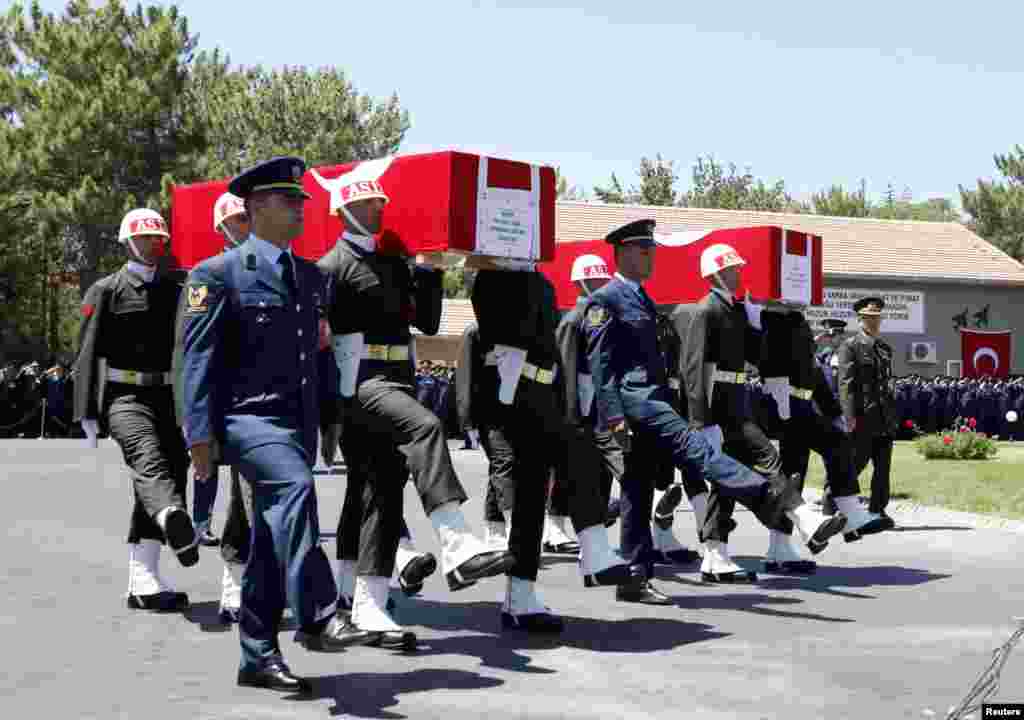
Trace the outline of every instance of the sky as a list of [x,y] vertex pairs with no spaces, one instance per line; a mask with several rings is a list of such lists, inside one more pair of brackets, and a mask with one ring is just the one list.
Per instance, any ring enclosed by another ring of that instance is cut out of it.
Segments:
[[[1024,53],[1020,52],[1019,29],[1024,22],[1024,3],[983,0],[967,3],[862,0],[852,3],[793,0],[712,2],[669,1],[516,2],[499,0],[351,1],[179,0],[202,49],[222,48],[236,65],[341,67],[360,92],[382,99],[397,93],[412,122],[399,153],[458,149],[559,167],[570,183],[590,192],[614,173],[626,184],[636,183],[640,158],[657,154],[675,161],[681,191],[686,189],[695,157],[710,154],[768,181],[784,180],[788,191],[800,200],[836,182],[855,189],[865,179],[870,197],[879,198],[890,182],[899,194],[909,187],[914,200],[946,196],[959,204],[958,183],[972,188],[977,179],[997,176],[992,157],[1024,142]],[[64,2],[43,0],[44,10],[61,11]]]

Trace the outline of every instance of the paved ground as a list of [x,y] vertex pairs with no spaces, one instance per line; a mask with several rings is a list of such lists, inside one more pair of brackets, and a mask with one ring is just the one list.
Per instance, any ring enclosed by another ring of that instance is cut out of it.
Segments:
[[[1024,536],[955,526],[916,526],[851,545],[833,543],[815,577],[804,581],[766,576],[761,586],[737,589],[701,586],[693,568],[661,575],[657,583],[678,605],[655,609],[616,603],[611,589],[584,590],[575,565],[550,557],[540,579],[545,601],[568,619],[568,630],[559,640],[536,640],[500,633],[497,610],[504,582],[492,580],[452,596],[437,574],[419,599],[399,600],[401,619],[420,633],[423,649],[411,657],[371,648],[356,648],[339,655],[309,655],[284,634],[281,645],[294,670],[315,678],[315,697],[302,700],[233,685],[239,653],[235,631],[215,625],[221,566],[217,552],[204,549],[201,563],[190,571],[168,562],[169,574],[194,600],[187,615],[145,615],[123,607],[127,554],[124,543],[130,497],[118,450],[109,440],[90,451],[83,441],[0,441],[7,516],[0,584],[4,671],[0,683],[0,716],[7,718],[249,718],[526,718],[921,718],[928,708],[942,713],[958,701],[1012,630],[1011,616],[1024,614]],[[456,463],[473,499],[466,507],[470,518],[479,519],[485,466],[479,452],[456,451]],[[745,513],[732,546],[741,563],[755,568],[767,544],[766,533]],[[323,475],[318,480],[323,528],[334,530],[344,490],[344,476]],[[1001,700],[1024,702],[1024,648],[1018,648],[1003,672]],[[422,547],[436,548],[429,526],[413,493],[407,492],[407,516]],[[693,519],[685,506],[676,518],[683,538],[693,537]],[[216,520],[222,523],[226,484],[222,478]],[[324,541],[333,556],[333,535]]]

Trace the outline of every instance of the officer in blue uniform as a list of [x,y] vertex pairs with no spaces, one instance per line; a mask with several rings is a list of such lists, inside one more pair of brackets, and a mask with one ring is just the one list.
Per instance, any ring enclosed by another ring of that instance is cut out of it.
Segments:
[[[605,238],[615,249],[616,272],[614,279],[591,296],[584,315],[584,325],[588,333],[587,352],[596,394],[599,426],[611,430],[625,450],[629,447],[630,432],[643,436],[654,446],[671,457],[673,464],[684,473],[693,473],[718,486],[722,494],[734,498],[750,508],[767,527],[780,527],[786,517],[797,527],[812,553],[822,552],[831,536],[842,531],[847,519],[841,514],[828,519],[804,503],[792,482],[773,482],[745,467],[713,445],[705,433],[692,431],[675,409],[664,362],[659,350],[656,307],[641,285],[654,270],[654,220],[637,220],[614,231]],[[708,541],[706,552],[715,552],[715,541]]]
[[815,339],[820,343],[824,343],[824,347],[815,354],[815,358],[822,368],[826,382],[834,395],[838,400],[838,385],[837,380],[838,358],[837,353],[847,326],[847,322],[839,319],[824,319],[821,324],[826,330]]
[[188,277],[184,328],[183,390],[187,440],[199,477],[209,477],[211,441],[218,441],[225,463],[237,466],[254,491],[250,557],[242,579],[242,610],[239,624],[242,658],[237,684],[296,692],[311,692],[309,682],[292,674],[284,661],[276,638],[286,604],[300,625],[295,641],[312,651],[335,651],[348,645],[344,623],[334,615],[337,593],[329,561],[321,546],[313,472],[318,437],[317,366],[318,314],[324,278],[313,264],[294,255],[289,244],[303,232],[303,204],[309,196],[302,190],[303,160],[281,156],[256,166],[233,179],[228,190],[243,199],[251,221],[251,233],[243,244],[196,266]]

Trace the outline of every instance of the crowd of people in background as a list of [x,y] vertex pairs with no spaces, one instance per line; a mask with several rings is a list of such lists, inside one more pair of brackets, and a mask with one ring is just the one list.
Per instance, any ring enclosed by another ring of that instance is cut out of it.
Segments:
[[77,424],[72,423],[72,404],[74,380],[74,372],[64,363],[52,358],[44,370],[39,360],[22,363],[10,362],[0,368],[0,438],[79,438],[83,435]]

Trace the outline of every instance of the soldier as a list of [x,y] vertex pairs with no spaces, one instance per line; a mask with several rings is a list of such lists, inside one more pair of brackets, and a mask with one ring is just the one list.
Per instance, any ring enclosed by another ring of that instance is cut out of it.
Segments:
[[826,328],[824,332],[816,338],[816,342],[823,345],[822,349],[816,353],[816,358],[823,370],[826,382],[833,395],[838,398],[837,372],[838,368],[838,350],[842,342],[848,322],[837,319],[824,319],[821,324]]
[[478,439],[488,461],[488,482],[484,505],[485,543],[492,549],[508,549],[508,536],[509,524],[506,520],[506,512],[510,518],[514,505],[514,491],[512,473],[514,454],[503,434],[489,422],[486,413],[488,405],[481,393],[485,358],[480,350],[478,325],[472,322],[463,333],[457,365],[456,382],[457,412],[460,426],[468,437]]
[[294,639],[309,651],[334,652],[367,638],[351,638],[343,621],[335,616],[337,593],[329,561],[321,546],[312,466],[316,460],[318,415],[316,361],[322,276],[313,264],[292,254],[291,243],[303,231],[303,204],[308,197],[300,182],[306,166],[301,159],[281,156],[258,165],[233,178],[228,191],[243,199],[252,230],[244,244],[198,264],[189,275],[184,329],[183,394],[187,436],[198,477],[211,477],[211,443],[216,439],[224,463],[236,466],[253,489],[252,544],[242,580],[242,599],[239,632],[242,656],[237,684],[309,694],[311,683],[293,674],[282,657],[277,635],[286,603],[300,627]]
[[174,592],[159,573],[161,545],[168,544],[184,567],[195,565],[199,559],[195,529],[186,509],[185,497],[189,459],[175,416],[170,374],[173,350],[175,311],[181,289],[175,281],[156,273],[169,236],[162,216],[151,209],[135,209],[124,215],[117,239],[128,248],[130,259],[118,272],[98,280],[87,292],[82,305],[73,418],[79,422],[94,448],[100,423],[120,447],[131,477],[135,501],[128,536],[130,555],[127,607],[155,611],[176,611],[188,606],[187,594]]
[[873,466],[869,511],[882,517],[885,522],[885,529],[892,529],[896,524],[885,512],[890,496],[890,474],[893,440],[898,424],[892,387],[892,348],[879,337],[884,300],[879,297],[865,297],[853,303],[860,322],[860,332],[844,342],[839,351],[839,391],[840,403],[853,443],[853,475],[858,478],[870,459]]
[[601,459],[594,444],[585,442],[564,417],[554,384],[559,358],[555,332],[558,323],[554,289],[530,261],[500,260],[477,272],[471,298],[479,326],[480,350],[485,353],[483,388],[489,422],[503,434],[513,452],[514,508],[509,517],[509,547],[516,561],[510,570],[501,617],[503,628],[555,634],[563,629],[563,621],[541,602],[535,589],[541,551],[548,472],[552,460],[566,453],[575,463],[569,509],[581,547],[580,567],[585,587],[628,584],[640,570],[633,567],[610,548],[606,527],[607,505],[599,486]]
[[[740,282],[740,268],[746,264],[732,246],[716,243],[703,251],[700,262],[701,277],[710,283],[711,290],[696,307],[683,344],[683,378],[691,427],[717,429],[722,433],[724,451],[762,475],[782,484],[780,457],[761,426],[756,422],[746,395],[746,363],[761,365],[761,329],[760,306],[736,297]],[[738,583],[757,581],[756,574],[741,569],[728,555],[728,537],[735,524],[732,518],[735,503],[727,494],[712,485],[706,500],[695,498],[694,505],[700,528],[700,539],[714,541],[715,551],[705,552],[701,572],[705,582]],[[765,562],[801,574],[811,573],[813,564],[804,562],[788,543],[788,535],[780,530],[788,524],[783,520],[778,527],[769,527],[770,543]],[[764,381],[770,392],[777,396],[778,372],[772,372]],[[780,403],[780,415],[788,416],[785,404]]]
[[[694,431],[674,408],[663,361],[657,345],[656,307],[641,285],[654,270],[654,220],[639,220],[616,229],[605,240],[614,246],[618,271],[612,281],[592,295],[585,316],[588,339],[588,358],[596,390],[600,427],[610,429],[620,443],[629,443],[629,432],[647,437],[660,451],[671,455],[674,467],[715,484],[723,496],[740,501],[752,510],[766,527],[777,528],[788,518],[796,526],[813,554],[823,551],[830,537],[841,531],[847,519],[841,514],[828,519],[805,504],[793,484],[777,475],[772,483],[714,447],[706,431]],[[711,572],[732,572],[719,540],[710,537],[705,544],[705,561],[712,555]],[[695,394],[701,408],[706,406],[706,395]],[[703,328],[691,328],[690,332],[703,333]]]
[[387,610],[388,586],[399,550],[417,560],[413,569],[420,582],[436,569],[436,559],[399,544],[402,525],[403,488],[410,474],[441,544],[441,567],[453,592],[485,578],[505,572],[514,560],[508,552],[492,551],[471,533],[459,506],[468,498],[453,468],[443,422],[415,399],[415,363],[410,351],[412,324],[430,336],[439,330],[442,290],[442,271],[423,262],[411,269],[407,258],[378,254],[376,237],[388,197],[377,178],[370,176],[376,164],[364,162],[348,175],[328,181],[315,174],[319,183],[330,191],[330,212],[341,216],[345,229],[334,247],[318,264],[328,277],[328,314],[342,397],[344,452],[349,470],[345,503],[339,528],[339,557],[356,565],[352,622],[357,632],[374,634],[382,643],[410,649],[417,643],[414,633],[403,631]]
[[[215,539],[210,530],[210,517],[216,497],[219,477],[219,462],[211,466],[211,477],[207,480],[194,475],[193,516],[200,534],[200,543],[208,546],[219,544],[224,565],[219,615],[222,623],[238,623],[240,614],[242,574],[249,555],[252,505],[252,491],[249,483],[243,481],[236,466],[230,468],[230,491],[222,541]],[[250,229],[249,219],[242,199],[225,191],[215,202],[213,213],[213,227],[223,238],[225,251],[239,246],[248,237]],[[185,422],[182,377],[184,354],[184,324],[187,307],[187,296],[183,294],[179,303],[173,372],[176,408],[179,425]]]

